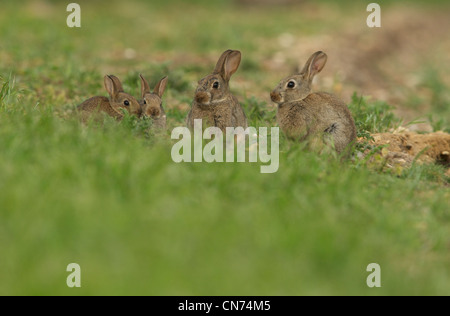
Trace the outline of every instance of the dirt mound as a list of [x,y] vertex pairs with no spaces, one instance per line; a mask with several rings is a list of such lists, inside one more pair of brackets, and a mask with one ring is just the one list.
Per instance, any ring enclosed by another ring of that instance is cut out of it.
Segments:
[[381,156],[386,159],[388,166],[392,167],[395,166],[409,167],[415,161],[422,163],[436,163],[441,164],[449,168],[450,166],[450,134],[441,132],[426,134],[420,134],[408,131],[396,133],[390,133],[372,134],[373,139],[370,143],[371,145],[380,146],[388,145],[381,151]]

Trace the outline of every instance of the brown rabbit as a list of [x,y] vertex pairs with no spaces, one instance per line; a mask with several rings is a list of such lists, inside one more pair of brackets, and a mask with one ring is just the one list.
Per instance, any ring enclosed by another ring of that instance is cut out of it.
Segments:
[[207,126],[213,126],[218,127],[225,133],[227,127],[240,127],[247,128],[247,119],[243,110],[236,97],[230,93],[229,85],[229,81],[231,77],[237,70],[240,64],[241,59],[241,55],[240,51],[234,50],[227,50],[222,55],[218,61],[213,73],[202,79],[198,83],[192,107],[187,117],[187,126],[193,130],[195,119],[202,119]]
[[119,79],[112,75],[104,76],[104,82],[105,88],[109,94],[110,98],[99,96],[93,97],[85,101],[81,104],[77,108],[81,116],[82,121],[85,122],[92,116],[99,118],[103,112],[104,113],[119,120],[123,119],[123,114],[121,109],[125,109],[132,115],[141,116],[141,107],[138,101],[133,97],[123,91],[122,85]]
[[334,145],[335,150],[340,153],[349,148],[356,138],[356,129],[354,121],[350,112],[345,103],[333,95],[324,92],[312,93],[311,90],[312,81],[315,75],[321,71],[325,65],[327,60],[327,55],[320,51],[312,55],[300,73],[283,79],[271,94],[272,101],[278,104],[277,122],[287,137],[304,140],[312,136],[323,136],[331,141]]
[[140,74],[141,82],[141,91],[142,99],[140,102],[142,109],[142,116],[152,118],[153,122],[153,126],[159,129],[166,129],[166,115],[162,105],[162,96],[166,88],[168,82],[168,78],[167,76],[161,79],[156,86],[152,93],[148,83],[144,77]]

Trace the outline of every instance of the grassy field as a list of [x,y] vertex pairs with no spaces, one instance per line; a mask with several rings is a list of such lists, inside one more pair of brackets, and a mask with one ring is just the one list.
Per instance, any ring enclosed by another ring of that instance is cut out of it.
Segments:
[[[341,7],[328,1],[282,6],[245,5],[230,1],[78,1],[82,9],[82,28],[70,30],[66,25],[66,3],[59,1],[24,1],[2,1],[0,8],[0,295],[380,295],[450,295],[450,181],[443,166],[415,164],[411,169],[382,172],[378,165],[356,158],[348,162],[306,151],[303,145],[281,138],[280,170],[273,174],[261,174],[259,164],[242,163],[226,164],[176,164],[171,160],[170,130],[183,125],[197,81],[211,71],[220,53],[229,47],[243,51],[242,65],[232,79],[231,87],[245,108],[252,126],[275,126],[275,110],[268,93],[308,55],[321,48],[319,39],[332,32],[354,29],[355,20],[365,33],[366,6],[349,3]],[[398,64],[401,68],[414,70],[417,86],[399,83],[382,91],[386,98],[376,99],[378,90],[334,70],[339,58],[330,59],[330,68],[317,83],[317,87],[337,93],[348,101],[357,121],[360,136],[397,127],[406,118],[430,118],[431,129],[448,130],[450,120],[448,63]],[[126,92],[139,96],[139,73],[145,74],[154,85],[164,74],[170,77],[164,103],[168,117],[168,134],[157,135],[147,131],[145,123],[129,117],[119,124],[113,120],[82,126],[72,114],[77,104],[94,95],[106,95],[101,81],[105,74],[114,74],[123,80]],[[430,1],[425,5],[414,2],[425,21],[450,9],[443,1]],[[68,289],[66,266],[74,261],[82,268],[82,288]],[[368,264],[380,263],[382,288],[367,288]],[[431,51],[442,61],[449,59],[444,40]],[[383,12],[401,12],[406,2],[394,6],[386,5]],[[374,98],[361,101],[362,95],[373,94]],[[388,104],[395,101],[395,116]]]

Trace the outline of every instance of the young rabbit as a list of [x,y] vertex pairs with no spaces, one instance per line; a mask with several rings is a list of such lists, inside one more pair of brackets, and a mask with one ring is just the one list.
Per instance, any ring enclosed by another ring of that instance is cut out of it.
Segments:
[[312,55],[300,73],[283,79],[277,87],[270,94],[272,101],[278,104],[277,122],[282,130],[288,137],[303,140],[313,136],[323,136],[331,141],[334,145],[335,150],[340,153],[349,148],[356,138],[356,129],[354,121],[350,112],[345,103],[333,95],[324,92],[312,93],[311,87],[314,76],[322,70],[326,63],[327,59],[327,55],[320,51]]
[[230,93],[229,85],[229,81],[231,77],[238,69],[241,59],[241,55],[240,51],[232,50],[227,50],[222,55],[218,61],[216,66],[212,74],[200,80],[198,84],[193,102],[192,107],[187,117],[187,126],[193,130],[195,119],[202,119],[207,126],[213,126],[218,127],[225,133],[227,127],[240,127],[247,128],[247,119],[243,110],[236,97]]
[[119,120],[123,119],[123,114],[121,109],[125,109],[132,115],[141,116],[141,107],[138,101],[132,96],[124,92],[120,80],[116,77],[112,75],[104,76],[104,84],[106,89],[110,96],[110,98],[99,96],[93,97],[85,101],[78,106],[78,110],[81,115],[82,122],[86,122],[91,116],[98,118],[104,113]]
[[162,96],[166,88],[168,82],[168,78],[167,76],[161,79],[156,86],[152,93],[148,83],[144,77],[140,74],[141,82],[141,91],[142,99],[140,102],[142,109],[142,116],[149,117],[153,119],[153,126],[159,129],[166,129],[166,115],[164,110],[162,106]]

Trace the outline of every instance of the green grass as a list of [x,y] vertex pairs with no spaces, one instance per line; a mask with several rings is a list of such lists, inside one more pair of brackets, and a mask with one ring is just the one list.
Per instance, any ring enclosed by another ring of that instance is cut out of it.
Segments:
[[382,101],[372,101],[362,96],[359,96],[354,92],[351,102],[348,106],[354,117],[356,126],[358,131],[358,137],[362,137],[367,133],[378,133],[385,132],[391,129],[395,129],[401,125],[401,120],[394,115],[393,111],[394,107]]
[[[293,147],[282,154],[280,171],[272,175],[260,175],[258,166],[247,164],[176,164],[171,161],[169,143],[150,144],[145,137],[135,137],[129,125],[107,121],[103,127],[83,127],[75,120],[61,121],[50,112],[28,111],[24,114],[20,109],[0,115],[0,146],[4,149],[0,161],[1,179],[0,183],[2,260],[1,264],[2,278],[0,294],[154,294],[233,295],[362,294],[448,294],[448,190],[419,179],[407,181],[361,169],[356,170]],[[378,262],[383,268],[383,288],[372,291],[365,286],[365,267],[372,262]],[[75,291],[65,287],[65,267],[73,261],[82,266],[82,289]]]
[[448,91],[448,88],[443,80],[435,69],[432,67],[428,68],[423,78],[422,87],[428,90],[431,94],[431,108],[435,116],[431,114],[429,116],[429,120],[432,126],[435,131],[443,131],[450,132],[450,95]]
[[[216,55],[225,47],[240,47],[249,59],[238,72],[245,82],[258,77],[258,94],[280,79],[267,75],[259,62],[261,53],[255,50],[261,40],[273,38],[285,28],[294,27],[306,32],[320,32],[328,26],[314,27],[309,19],[294,19],[299,13],[285,8],[258,8],[250,12],[240,12],[225,2],[216,6],[206,1],[191,5],[174,3],[114,2],[106,10],[99,4],[81,1],[84,25],[80,31],[65,29],[65,6],[57,2],[39,13],[53,18],[43,18],[29,11],[29,1],[19,7],[15,2],[5,1],[5,10],[0,10],[0,254],[0,295],[109,295],[313,295],[450,295],[449,242],[450,238],[449,187],[442,167],[416,165],[400,175],[378,172],[355,161],[340,162],[336,159],[306,151],[303,146],[281,138],[280,170],[274,174],[261,174],[259,164],[242,163],[228,164],[175,164],[170,157],[171,145],[170,134],[156,135],[148,132],[149,122],[127,117],[120,124],[108,118],[103,124],[81,125],[71,114],[74,107],[89,96],[106,94],[101,84],[104,73],[117,73],[130,93],[139,95],[138,73],[144,73],[153,84],[168,72],[170,79],[165,102],[170,128],[182,125],[196,80],[211,70]],[[387,104],[359,97],[357,92],[351,106],[361,133],[385,131],[398,123]],[[274,126],[274,113],[267,101],[235,84],[233,88],[241,98],[253,126]],[[367,264],[380,263],[382,271],[382,289],[370,289],[366,286]],[[82,289],[70,289],[66,286],[67,264],[79,263],[82,271]],[[124,60],[123,49],[139,47],[137,59]],[[219,24],[207,18],[211,12],[222,13]],[[279,23],[273,29],[266,21],[274,17]],[[222,27],[224,21],[234,22],[231,28]],[[143,11],[146,16],[135,19]]]

